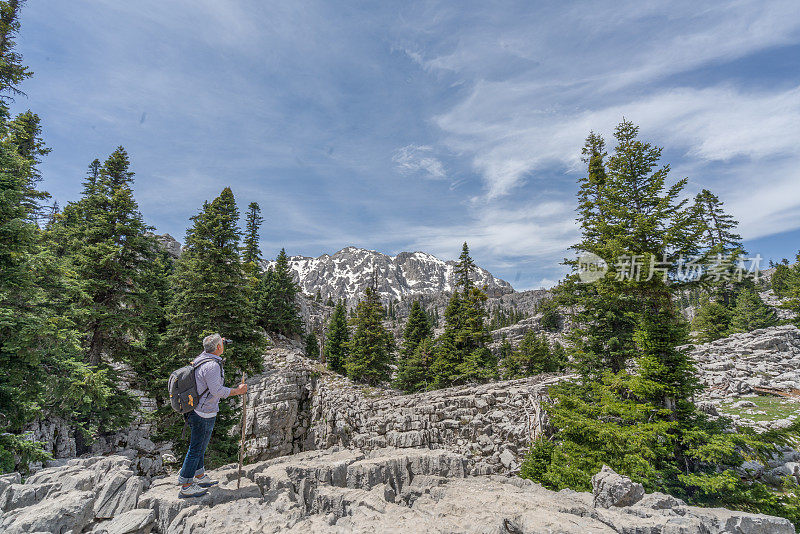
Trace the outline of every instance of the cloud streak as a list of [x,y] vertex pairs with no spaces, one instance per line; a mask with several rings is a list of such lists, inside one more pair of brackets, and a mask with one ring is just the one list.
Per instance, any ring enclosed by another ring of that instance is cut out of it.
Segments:
[[434,179],[443,179],[447,177],[443,163],[431,154],[433,150],[431,146],[407,145],[395,151],[392,157],[392,161],[396,164],[396,168],[403,174],[420,174],[426,177]]

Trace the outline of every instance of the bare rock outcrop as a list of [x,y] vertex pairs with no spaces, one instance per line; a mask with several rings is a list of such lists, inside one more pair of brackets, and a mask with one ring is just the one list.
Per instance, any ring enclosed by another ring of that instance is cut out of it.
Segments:
[[600,471],[591,478],[595,506],[605,508],[629,506],[636,504],[643,498],[645,493],[644,488],[641,484],[633,482],[630,478],[619,474],[609,467],[604,465]]
[[[208,472],[221,483],[200,498],[180,499],[175,475],[142,481],[145,490],[133,500],[116,499],[127,504],[102,512],[105,494],[124,494],[132,479],[129,460],[119,456],[85,458],[63,466],[43,470],[21,484],[33,487],[47,486],[40,500],[6,511],[0,515],[0,531],[15,534],[38,532],[110,534],[256,534],[284,532],[346,533],[403,532],[607,533],[628,532],[703,534],[790,534],[795,530],[788,520],[770,516],[687,506],[678,499],[657,493],[629,498],[631,486],[616,474],[601,473],[604,488],[628,488],[617,493],[611,507],[595,503],[596,495],[571,491],[551,492],[536,484],[514,477],[475,474],[466,456],[447,450],[383,448],[369,450],[336,448],[309,451],[250,464],[244,468],[241,486],[237,488],[238,469],[233,464]],[[12,482],[3,491],[3,502],[10,501],[6,496],[18,482]]]
[[794,325],[784,325],[736,334],[712,342],[691,347],[690,353],[698,369],[698,376],[707,389],[704,394],[708,398],[719,398],[749,393],[756,387],[769,388],[784,390],[800,389],[800,330]]
[[147,483],[147,479],[134,475],[130,458],[115,456],[99,456],[70,460],[64,465],[40,470],[22,482],[18,474],[13,483],[7,485],[0,495],[0,531],[11,534],[36,532],[81,533],[90,525],[130,512],[138,506],[138,500]]
[[547,422],[540,402],[548,386],[564,378],[556,375],[545,375],[517,380],[449,388],[436,391],[407,395],[395,390],[359,385],[325,369],[323,365],[303,357],[295,350],[275,348],[269,351],[265,373],[249,380],[250,389],[245,433],[248,456],[257,461],[294,453],[337,446],[371,450],[385,447],[445,449],[462,454],[469,460],[470,468],[485,473],[516,471],[527,446]]

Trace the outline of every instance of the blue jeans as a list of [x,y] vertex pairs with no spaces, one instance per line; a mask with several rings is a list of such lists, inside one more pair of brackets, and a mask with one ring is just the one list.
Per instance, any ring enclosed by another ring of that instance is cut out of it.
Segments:
[[205,452],[210,440],[216,417],[208,418],[204,418],[191,411],[186,418],[191,431],[190,444],[185,457],[182,468],[179,474],[179,483],[190,483],[195,475],[201,476],[204,472],[204,458]]

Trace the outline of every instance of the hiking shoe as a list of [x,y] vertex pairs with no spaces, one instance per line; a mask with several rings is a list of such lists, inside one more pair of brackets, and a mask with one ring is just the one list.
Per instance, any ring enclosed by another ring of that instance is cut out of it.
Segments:
[[209,490],[200,487],[197,483],[192,483],[188,485],[183,485],[179,493],[179,498],[184,498],[199,497],[205,495]]
[[212,486],[218,484],[218,481],[212,479],[205,473],[200,476],[195,476],[193,480],[195,484],[196,484],[202,488],[207,488]]

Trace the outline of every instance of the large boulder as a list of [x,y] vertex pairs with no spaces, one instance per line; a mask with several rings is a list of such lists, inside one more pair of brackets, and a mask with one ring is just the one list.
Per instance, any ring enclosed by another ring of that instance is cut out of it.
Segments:
[[641,484],[633,482],[630,478],[617,474],[614,470],[609,467],[604,465],[599,473],[593,476],[591,481],[593,490],[594,502],[594,506],[606,508],[630,506],[640,501],[645,494],[644,488]]
[[111,518],[136,508],[144,484],[141,478],[133,475],[132,471],[117,471],[108,476],[99,492],[94,506],[95,518],[100,519],[106,519]]
[[108,521],[101,522],[92,530],[91,534],[149,534],[155,525],[155,511],[150,509],[135,509],[123,513]]
[[51,498],[45,499],[31,506],[16,509],[3,514],[0,531],[6,534],[28,534],[34,532],[45,532],[65,534],[80,534],[93,518],[93,507],[95,500],[95,493],[86,491],[70,491]]
[[6,488],[13,484],[20,484],[22,481],[20,473],[12,473],[4,475],[0,475],[0,494],[1,496]]

